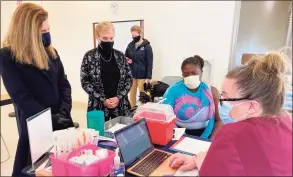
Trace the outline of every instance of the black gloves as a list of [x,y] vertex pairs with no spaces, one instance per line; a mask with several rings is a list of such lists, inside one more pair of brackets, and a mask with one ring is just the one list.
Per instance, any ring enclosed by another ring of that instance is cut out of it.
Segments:
[[70,127],[74,127],[74,126],[73,122],[71,118],[64,118],[66,117],[61,114],[59,112],[58,114],[52,115],[52,121],[53,127],[53,131],[58,130],[60,130],[65,129]]

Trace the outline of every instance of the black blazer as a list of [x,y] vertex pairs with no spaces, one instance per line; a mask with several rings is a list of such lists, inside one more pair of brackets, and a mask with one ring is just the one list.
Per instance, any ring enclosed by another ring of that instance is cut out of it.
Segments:
[[2,48],[0,52],[2,79],[7,91],[17,108],[21,129],[14,167],[13,175],[18,176],[22,168],[28,165],[28,159],[30,159],[29,152],[29,148],[27,130],[26,119],[37,113],[51,106],[52,115],[59,113],[65,118],[71,119],[70,115],[72,104],[71,91],[71,87],[66,77],[62,63],[58,54],[56,59],[49,58],[49,71],[41,70],[31,65],[17,63],[9,48]]

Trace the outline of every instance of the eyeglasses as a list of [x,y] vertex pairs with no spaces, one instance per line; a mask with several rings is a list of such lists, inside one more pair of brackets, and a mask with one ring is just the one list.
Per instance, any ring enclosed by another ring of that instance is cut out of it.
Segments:
[[248,97],[238,98],[222,98],[222,94],[219,98],[220,105],[222,106],[223,105],[223,101],[239,101],[248,99]]

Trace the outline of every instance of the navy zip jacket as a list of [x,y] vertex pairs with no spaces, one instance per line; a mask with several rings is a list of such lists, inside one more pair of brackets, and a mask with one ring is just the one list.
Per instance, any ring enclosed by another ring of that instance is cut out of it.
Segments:
[[153,60],[153,53],[152,48],[149,41],[145,39],[143,39],[143,43],[140,45],[135,49],[135,44],[133,41],[129,43],[125,53],[125,56],[129,58],[133,61],[130,65],[131,70],[133,78],[136,79],[150,79],[152,78]]

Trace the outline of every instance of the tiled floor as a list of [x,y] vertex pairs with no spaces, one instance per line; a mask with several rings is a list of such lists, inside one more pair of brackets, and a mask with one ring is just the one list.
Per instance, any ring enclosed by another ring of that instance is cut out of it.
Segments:
[[[10,155],[10,157],[8,161],[1,163],[1,176],[11,176],[16,148],[18,139],[18,133],[16,124],[16,120],[17,119],[8,117],[9,113],[15,111],[12,109],[14,109],[12,105],[7,105],[9,106],[4,106],[0,107],[1,109],[1,134],[8,148]],[[81,128],[85,128],[86,126],[86,104],[84,108],[84,106],[79,106],[77,107],[73,106],[72,112],[72,116],[74,120],[74,121],[79,123]],[[1,162],[8,158],[8,154],[4,146],[2,139],[1,140]]]

